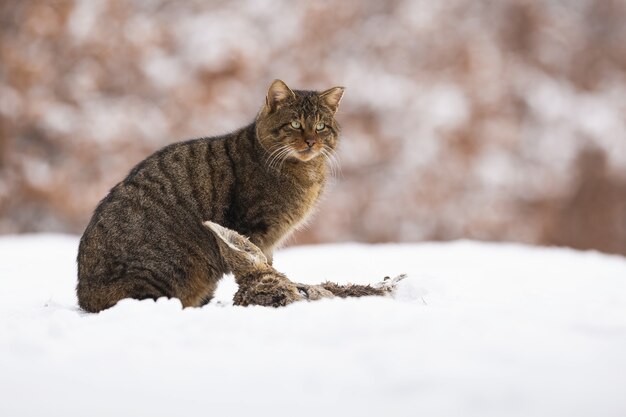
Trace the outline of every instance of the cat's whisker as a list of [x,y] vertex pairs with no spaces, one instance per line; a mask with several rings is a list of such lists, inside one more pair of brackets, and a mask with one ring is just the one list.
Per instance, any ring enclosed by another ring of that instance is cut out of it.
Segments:
[[280,143],[276,143],[278,144],[275,144],[269,148],[265,150],[265,155],[266,153],[267,158],[269,158],[276,152],[280,150],[285,147],[285,144]]
[[274,165],[275,159],[276,161],[277,156],[281,151],[281,149],[279,149],[271,153],[270,155],[267,159],[266,164],[268,168],[272,169]]
[[325,160],[328,168],[329,168],[331,175],[331,176],[335,177],[335,167],[333,166],[333,162],[327,150],[322,148],[321,153]]
[[291,148],[287,146],[278,155],[276,160],[275,167],[279,172],[282,170],[284,164],[288,157],[292,155],[292,150]]
[[340,177],[342,173],[341,169],[341,165],[336,153],[337,152],[335,152],[331,150],[330,152],[330,156],[332,160],[335,167],[336,173],[336,175]]
[[336,169],[338,172],[338,177],[341,178],[343,177],[343,174],[341,161],[339,155],[336,151],[332,150],[331,151],[331,155],[336,167]]
[[283,156],[281,161],[279,165],[279,171],[281,171],[286,161],[296,153],[294,151],[290,146],[287,150],[287,151]]
[[281,151],[282,147],[283,149],[285,145],[279,144],[266,151],[266,159],[265,161],[268,167],[271,167],[273,159],[277,153]]
[[326,147],[322,148],[322,152],[328,162],[329,167],[331,172],[331,175],[336,178],[340,178],[342,175],[341,165],[339,161],[338,157],[336,153],[333,149]]
[[289,152],[289,150],[285,148],[286,149],[281,149],[275,156],[272,161],[271,168],[276,170],[276,171],[280,172],[282,164],[283,159]]
[[267,167],[271,169],[273,169],[277,168],[277,166],[281,158],[284,153],[289,151],[289,149],[288,145],[281,144],[276,147],[270,154],[267,159]]

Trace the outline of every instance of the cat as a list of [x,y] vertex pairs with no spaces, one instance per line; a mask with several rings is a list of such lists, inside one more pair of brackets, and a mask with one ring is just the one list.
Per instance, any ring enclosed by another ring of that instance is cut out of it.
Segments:
[[341,285],[331,282],[327,282],[317,285],[311,285],[292,282],[283,274],[274,269],[268,262],[263,252],[246,237],[232,230],[210,221],[205,221],[204,225],[215,234],[222,257],[228,265],[239,287],[233,298],[233,304],[242,306],[255,305],[278,307],[304,300],[318,300],[324,298],[342,297],[383,296],[390,295],[396,288],[397,283],[407,276],[403,274],[392,279],[387,278],[374,286],[353,284]]
[[204,305],[211,300],[219,279],[230,270],[220,255],[215,236],[201,224],[206,220],[214,221],[249,237],[271,263],[273,250],[310,216],[324,188],[339,139],[340,128],[334,117],[344,93],[344,87],[334,87],[322,92],[292,90],[280,79],[270,85],[263,105],[252,123],[232,133],[216,137],[195,139],[166,146],[137,164],[124,180],[117,184],[97,206],[79,244],[77,294],[79,306],[87,312],[98,312],[111,307],[124,298],[144,299],[179,298],[184,307]]

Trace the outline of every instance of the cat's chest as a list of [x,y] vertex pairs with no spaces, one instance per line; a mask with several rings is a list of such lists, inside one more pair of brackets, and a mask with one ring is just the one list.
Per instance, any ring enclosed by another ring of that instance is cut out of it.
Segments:
[[298,171],[297,175],[282,175],[260,177],[254,178],[255,183],[253,189],[238,194],[243,199],[237,204],[238,210],[232,210],[231,222],[239,232],[247,236],[268,255],[273,249],[278,246],[295,230],[309,219],[323,191],[325,180],[323,175],[302,177]]
[[311,183],[304,187],[291,187],[285,186],[277,191],[281,193],[280,204],[274,205],[272,210],[266,214],[271,220],[267,223],[271,225],[268,229],[264,240],[272,246],[278,245],[292,232],[304,224],[311,216],[323,190],[324,183],[320,182],[318,183]]
[[308,217],[313,210],[322,192],[323,184],[321,183],[314,183],[294,193],[291,200],[291,210],[289,210],[285,213],[285,217],[292,226],[296,226]]

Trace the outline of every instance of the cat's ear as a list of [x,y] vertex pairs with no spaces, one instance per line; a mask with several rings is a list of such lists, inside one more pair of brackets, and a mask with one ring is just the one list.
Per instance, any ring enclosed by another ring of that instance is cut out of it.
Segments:
[[319,95],[322,99],[324,103],[334,114],[337,110],[340,102],[343,96],[345,88],[343,87],[334,87],[332,88],[320,93]]
[[296,97],[293,92],[282,80],[277,79],[272,82],[269,88],[266,98],[266,103],[270,110],[271,111],[275,110],[279,106],[285,101]]

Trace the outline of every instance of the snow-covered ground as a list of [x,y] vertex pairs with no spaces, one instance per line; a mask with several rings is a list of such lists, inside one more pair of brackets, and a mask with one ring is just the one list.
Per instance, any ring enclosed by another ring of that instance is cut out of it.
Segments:
[[229,300],[236,288],[232,278],[225,278],[215,301],[203,308],[183,310],[178,300],[125,301],[99,315],[84,314],[77,309],[74,292],[76,236],[41,235],[0,238],[0,416],[132,416],[237,415],[552,416],[626,416],[626,262],[625,258],[567,250],[469,242],[367,246],[355,244],[290,248],[276,254],[275,265],[294,279],[309,283],[331,280],[360,283],[375,282],[385,276],[408,272],[395,299],[370,298],[299,303],[281,309],[233,307]]

